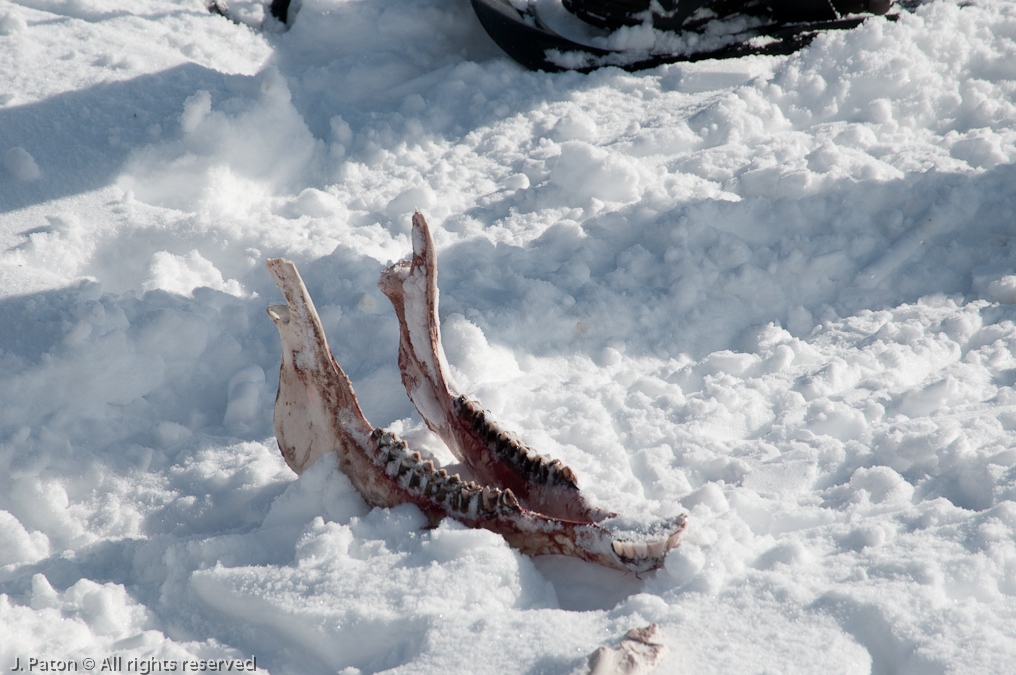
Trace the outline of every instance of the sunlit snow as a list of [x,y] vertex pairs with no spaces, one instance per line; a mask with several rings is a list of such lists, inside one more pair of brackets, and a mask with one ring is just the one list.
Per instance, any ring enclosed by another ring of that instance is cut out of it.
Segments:
[[[202,0],[0,0],[0,669],[29,661],[250,659],[269,673],[585,673],[587,655],[636,627],[658,622],[668,648],[660,673],[1012,673],[1016,656],[1016,4],[1006,0],[935,0],[893,23],[878,17],[851,31],[824,34],[797,55],[665,66],[646,72],[532,73],[507,60],[482,30],[467,0],[305,0],[291,30],[254,30],[265,14],[258,2],[234,2],[237,24],[208,12]],[[409,254],[412,210],[424,212],[437,240],[443,342],[456,384],[534,447],[570,464],[591,500],[635,518],[688,510],[687,537],[661,570],[635,577],[567,558],[522,556],[495,535],[447,521],[431,530],[415,506],[369,510],[329,456],[297,479],[279,455],[271,422],[281,345],[265,307],[283,302],[264,266],[270,256],[296,261],[367,416],[447,463],[453,459],[412,408],[398,374],[398,321],[376,283],[383,267]]]

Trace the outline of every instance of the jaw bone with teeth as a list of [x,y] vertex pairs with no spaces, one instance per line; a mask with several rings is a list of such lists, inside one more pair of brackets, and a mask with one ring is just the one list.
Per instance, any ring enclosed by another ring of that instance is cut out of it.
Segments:
[[477,403],[457,393],[449,379],[437,321],[436,252],[425,219],[417,212],[413,218],[413,256],[384,271],[378,286],[393,302],[400,325],[399,365],[407,392],[426,423],[471,471],[474,481],[448,474],[387,430],[372,427],[363,415],[350,382],[333,357],[312,300],[294,264],[282,259],[269,259],[267,266],[288,303],[267,308],[279,331],[282,344],[282,361],[274,421],[279,447],[288,465],[299,474],[327,452],[337,452],[340,467],[370,506],[389,507],[408,502],[417,505],[434,524],[447,516],[500,534],[514,547],[529,555],[565,554],[621,570],[640,572],[660,567],[668,550],[676,546],[686,524],[685,515],[649,526],[635,525],[587,503],[570,468],[537,453],[501,427]]

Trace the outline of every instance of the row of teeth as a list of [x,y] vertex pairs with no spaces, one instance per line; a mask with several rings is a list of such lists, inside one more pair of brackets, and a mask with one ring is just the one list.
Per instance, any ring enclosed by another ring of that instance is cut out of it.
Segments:
[[496,487],[484,486],[472,481],[463,481],[458,474],[449,475],[446,470],[437,468],[431,460],[424,461],[420,453],[410,451],[406,442],[387,430],[375,427],[371,438],[376,442],[378,463],[383,464],[385,473],[397,482],[402,489],[435,500],[451,510],[457,511],[469,517],[488,516],[500,511],[519,511],[518,501],[510,489],[502,490]]
[[464,396],[459,396],[456,402],[461,413],[466,413],[476,434],[495,450],[500,460],[509,465],[532,482],[547,484],[559,484],[577,488],[577,480],[571,469],[558,460],[552,460],[537,453],[506,431],[501,430],[494,421],[488,418],[487,413],[475,402]]
[[648,558],[661,558],[671,549],[677,546],[680,536],[680,532],[676,532],[667,538],[650,542],[612,541],[612,547],[616,555],[623,560],[642,560]]

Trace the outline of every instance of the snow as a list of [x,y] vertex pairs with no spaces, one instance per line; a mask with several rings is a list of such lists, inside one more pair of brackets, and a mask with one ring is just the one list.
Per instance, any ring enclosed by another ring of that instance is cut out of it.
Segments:
[[[586,656],[636,627],[658,622],[667,648],[663,673],[1006,673],[1016,661],[1016,252],[1016,7],[1005,0],[936,0],[894,23],[877,18],[852,31],[824,34],[797,55],[665,66],[647,72],[529,73],[509,61],[486,37],[465,0],[304,0],[291,31],[251,29],[265,16],[259,2],[233,2],[240,24],[208,13],[200,0],[0,0],[0,664],[110,657],[145,660],[256,659],[259,670],[274,673],[586,672]],[[636,520],[689,511],[687,537],[661,570],[635,577],[566,558],[521,556],[495,535],[448,521],[431,530],[415,506],[369,510],[330,457],[296,478],[279,455],[271,422],[281,348],[265,308],[282,300],[263,264],[270,256],[295,260],[370,422],[393,429],[421,451],[452,461],[405,397],[397,366],[398,325],[376,282],[383,267],[410,254],[410,214],[424,211],[437,243],[444,344],[456,383],[534,447],[570,464],[589,497]]]

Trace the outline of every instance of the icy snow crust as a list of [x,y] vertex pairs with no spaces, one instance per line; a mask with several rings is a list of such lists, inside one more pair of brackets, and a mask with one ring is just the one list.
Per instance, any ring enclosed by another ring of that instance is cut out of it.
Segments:
[[[824,35],[799,55],[664,67],[635,75],[608,68],[590,75],[525,73],[499,53],[460,0],[305,0],[292,31],[259,33],[206,12],[198,0],[0,0],[0,588],[0,668],[31,658],[250,658],[270,673],[583,672],[585,656],[636,627],[658,622],[669,649],[661,673],[1004,673],[1016,662],[1016,247],[1016,6],[1004,0],[937,1],[894,24],[876,18],[854,31]],[[429,531],[415,507],[369,511],[328,456],[298,479],[285,467],[270,424],[281,349],[264,307],[281,302],[263,262],[279,255],[297,262],[368,418],[397,431],[420,451],[452,460],[412,410],[398,377],[396,316],[375,285],[382,268],[409,253],[410,213],[421,208],[436,231],[444,345],[457,384],[532,444],[571,465],[590,497],[636,521],[689,509],[687,537],[660,571],[637,578],[570,559],[522,557],[495,535],[447,522]]]

